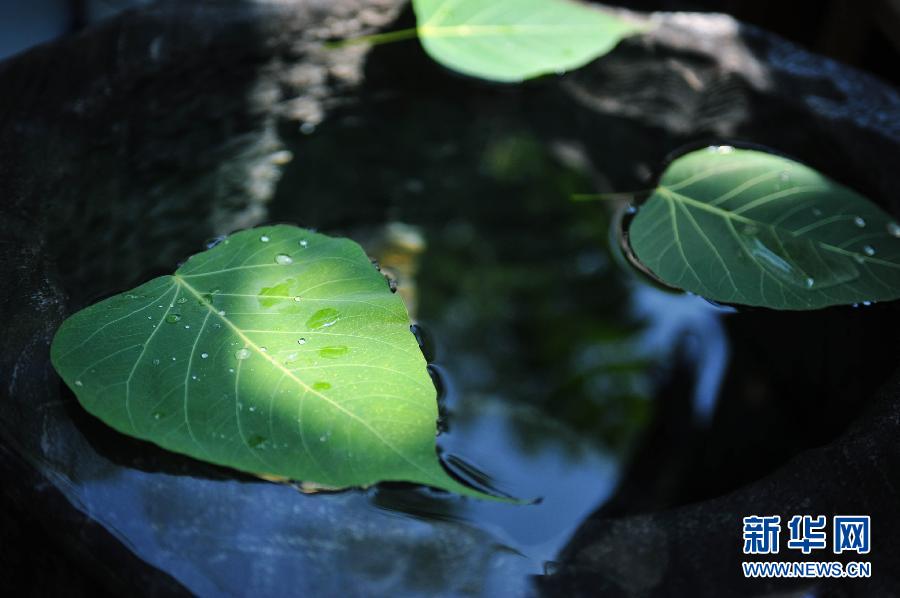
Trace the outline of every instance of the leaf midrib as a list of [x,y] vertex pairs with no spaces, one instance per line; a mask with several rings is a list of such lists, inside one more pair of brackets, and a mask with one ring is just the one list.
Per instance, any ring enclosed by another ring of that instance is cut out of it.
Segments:
[[510,34],[523,34],[562,35],[574,32],[579,33],[583,31],[587,33],[596,32],[604,28],[597,25],[565,25],[561,24],[555,25],[525,24],[485,25],[430,25],[426,23],[417,27],[418,34],[426,38],[451,37],[461,38],[481,36],[488,36]]
[[733,220],[756,226],[766,227],[782,234],[787,234],[794,238],[805,240],[820,246],[826,250],[856,259],[861,258],[866,261],[892,268],[900,269],[900,264],[848,250],[835,246],[823,241],[805,236],[798,236],[792,231],[779,225],[775,225],[743,216],[694,199],[660,185],[658,189],[664,197],[672,201],[679,201],[729,220]]
[[[205,299],[201,293],[177,274],[173,274],[172,278],[183,288],[201,302],[214,317],[218,318],[236,334],[244,342],[247,347],[251,347],[259,355],[268,361],[285,375],[292,379],[308,393],[323,400],[335,408],[361,424],[367,429],[381,442],[405,461],[426,475],[428,480],[435,482],[439,481],[429,471],[410,459],[397,448],[386,440],[383,436],[363,419],[357,415],[349,411],[337,402],[317,391],[295,375],[292,370],[287,369],[270,355],[264,351],[227,318],[223,316]],[[301,421],[297,424],[303,425]]]

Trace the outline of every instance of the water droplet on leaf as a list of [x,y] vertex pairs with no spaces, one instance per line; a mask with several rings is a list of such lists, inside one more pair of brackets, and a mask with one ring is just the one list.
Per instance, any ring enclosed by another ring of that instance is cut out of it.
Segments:
[[174,323],[178,322],[181,318],[182,317],[178,314],[170,314],[166,316],[166,322],[170,323]]
[[235,357],[239,360],[244,360],[248,359],[251,355],[251,351],[247,348],[243,348],[235,352]]
[[893,222],[889,222],[887,226],[888,233],[894,237],[900,238],[900,224]]
[[314,330],[332,326],[338,321],[340,314],[336,309],[330,308],[325,308],[317,311],[308,319],[306,324],[309,329]]
[[319,350],[319,355],[325,358],[333,359],[340,357],[344,355],[349,351],[348,347],[344,346],[327,346],[329,347],[324,347]]
[[274,257],[276,264],[287,265],[293,263],[293,259],[288,255],[283,253],[279,253]]

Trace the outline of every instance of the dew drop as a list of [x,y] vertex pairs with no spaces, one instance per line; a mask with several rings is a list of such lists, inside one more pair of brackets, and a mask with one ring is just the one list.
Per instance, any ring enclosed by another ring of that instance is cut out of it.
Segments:
[[720,146],[713,146],[713,151],[718,154],[729,154],[734,152],[734,147],[727,145]]
[[308,247],[308,241],[305,239],[299,241],[299,245],[304,248]]
[[201,358],[203,359],[207,359],[209,356],[209,354],[205,352],[201,353]]
[[275,256],[274,260],[277,264],[284,265],[288,265],[293,263],[293,259],[288,254],[280,253]]
[[185,330],[186,329],[190,329],[190,325],[189,324],[185,324],[187,325],[184,325]]
[[338,320],[340,316],[339,312],[335,309],[331,308],[325,308],[315,312],[307,321],[306,324],[307,328],[313,330],[329,327],[335,324]]
[[260,235],[260,241],[263,242],[268,242],[270,241],[270,237],[266,235],[262,235],[261,237]]
[[300,296],[294,296],[292,301],[299,302],[302,300]]
[[219,244],[226,239],[226,235],[221,235],[211,239],[206,242],[206,248],[211,249]]
[[159,411],[155,411],[153,414],[153,418],[156,420],[159,420],[163,417],[163,413]]
[[160,364],[160,360],[157,358],[156,358],[152,360],[152,362],[154,366],[158,366]]
[[220,310],[217,312],[219,316],[225,316],[226,314],[225,310]]
[[171,361],[176,361],[176,357],[174,356],[172,356],[171,359]]
[[874,256],[876,252],[876,251],[872,246],[868,245],[867,245],[863,247],[863,249],[864,253],[869,256]]
[[182,317],[178,314],[170,314],[165,317],[167,323],[174,323],[178,322],[181,318]]
[[806,288],[811,288],[815,285],[815,280],[811,277],[807,277],[805,281],[805,284]]
[[305,338],[301,338],[297,340],[298,345],[299,344],[302,345],[306,344],[307,340]]
[[251,405],[249,408],[250,413],[251,412],[255,412],[256,411],[256,407]]
[[822,215],[823,213],[821,209],[817,208],[813,208],[812,210],[812,214],[817,217]]
[[183,304],[187,302],[187,298],[185,297],[180,297],[176,302],[176,303],[181,304]]
[[323,435],[319,437],[320,442],[325,442],[327,440],[327,436],[325,435]]
[[325,358],[334,359],[342,356],[348,353],[349,349],[345,346],[327,346],[329,347],[324,347],[319,350],[319,355]]
[[894,237],[900,238],[900,225],[896,222],[889,222],[887,226],[888,233]]
[[261,346],[260,349],[260,351],[264,353],[267,352],[267,347],[263,346]]
[[198,378],[196,374],[192,374],[191,377],[192,380],[198,380]]
[[866,222],[862,217],[856,216],[853,221],[856,226],[860,228],[864,228],[866,226]]
[[81,387],[83,386],[83,384],[81,380],[76,380],[75,383],[76,386]]
[[234,373],[234,368],[228,368],[228,372],[230,373]]
[[296,352],[288,354],[285,358],[285,362],[286,364],[296,360],[297,356]]
[[251,355],[250,349],[243,348],[235,352],[235,357],[239,360],[244,360],[248,359]]

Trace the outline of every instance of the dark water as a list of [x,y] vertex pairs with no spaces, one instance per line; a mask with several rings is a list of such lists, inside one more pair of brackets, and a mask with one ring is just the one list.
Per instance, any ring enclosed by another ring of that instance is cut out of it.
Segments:
[[[307,496],[286,485],[271,484],[199,463],[117,435],[82,412],[69,395],[67,409],[79,432],[70,445],[48,436],[44,469],[63,486],[69,499],[108,529],[142,559],[201,594],[361,591],[365,593],[522,594],[557,556],[586,517],[599,509],[610,516],[657,510],[723,494],[766,474],[799,452],[837,436],[896,366],[900,312],[893,304],[795,313],[717,308],[701,298],[661,290],[627,265],[614,241],[614,205],[571,202],[572,194],[646,187],[645,176],[668,150],[640,146],[621,122],[592,123],[586,134],[580,115],[563,110],[558,96],[537,84],[527,95],[468,83],[458,90],[443,72],[440,85],[410,77],[393,93],[363,93],[317,127],[281,131],[292,155],[269,210],[271,221],[289,222],[356,239],[394,275],[426,335],[442,397],[443,430],[437,441],[448,467],[515,496],[543,500],[528,506],[495,505],[395,483],[368,490]],[[585,135],[605,132],[607,140],[586,150]]]

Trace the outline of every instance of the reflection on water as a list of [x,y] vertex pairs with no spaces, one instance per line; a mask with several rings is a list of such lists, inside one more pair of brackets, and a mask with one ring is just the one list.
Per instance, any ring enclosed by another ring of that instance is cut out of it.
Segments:
[[695,379],[695,387],[693,393],[693,408],[695,417],[701,422],[708,422],[713,413],[729,357],[729,344],[720,317],[726,313],[734,313],[735,309],[715,306],[693,295],[664,293],[647,286],[636,286],[633,298],[635,314],[649,323],[641,338],[642,347],[650,353],[668,358],[668,353],[681,342],[685,343]]

